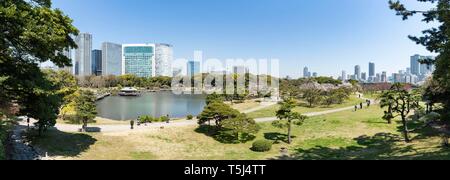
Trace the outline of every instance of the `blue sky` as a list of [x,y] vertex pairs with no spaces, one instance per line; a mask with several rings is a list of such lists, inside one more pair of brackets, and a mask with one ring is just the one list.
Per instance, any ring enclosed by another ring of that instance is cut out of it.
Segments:
[[[428,26],[420,22],[419,17],[408,21],[402,21],[393,11],[389,10],[387,0],[53,0],[53,7],[61,9],[74,20],[74,25],[82,32],[92,33],[94,37],[94,48],[100,48],[100,43],[106,41],[120,43],[168,43],[174,45],[174,57],[191,59],[195,50],[203,50],[205,58],[275,58],[280,59],[281,76],[300,77],[304,66],[308,66],[312,70],[322,75],[337,76],[345,69],[348,73],[353,72],[353,67],[357,64],[362,65],[363,71],[367,71],[369,61],[375,62],[377,66],[377,71],[383,71],[394,72],[409,66],[409,57],[414,54],[430,55],[425,48],[417,45],[408,39],[407,35],[417,35]],[[419,9],[426,9],[428,5],[411,0],[404,1],[412,8]]]

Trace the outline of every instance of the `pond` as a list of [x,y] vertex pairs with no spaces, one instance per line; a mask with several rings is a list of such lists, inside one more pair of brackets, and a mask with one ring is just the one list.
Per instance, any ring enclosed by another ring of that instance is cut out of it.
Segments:
[[115,120],[131,120],[143,115],[150,115],[154,117],[158,117],[168,115],[172,118],[180,118],[185,117],[188,115],[192,115],[196,116],[201,113],[206,104],[204,95],[176,95],[169,91],[165,91],[161,92],[144,93],[137,97],[131,97],[111,96],[97,102],[97,108],[98,116],[104,118]]

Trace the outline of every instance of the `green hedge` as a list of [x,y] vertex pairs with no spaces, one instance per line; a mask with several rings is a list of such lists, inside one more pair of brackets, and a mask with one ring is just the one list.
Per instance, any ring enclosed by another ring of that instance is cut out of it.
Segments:
[[259,152],[266,152],[271,150],[272,148],[273,142],[268,140],[258,140],[254,142],[252,148],[250,148],[254,151]]
[[148,115],[143,115],[145,116],[141,116],[138,118],[138,122],[142,124],[146,123],[163,122],[167,122],[165,121],[170,120],[169,117],[165,116],[163,116],[159,117],[159,118]]

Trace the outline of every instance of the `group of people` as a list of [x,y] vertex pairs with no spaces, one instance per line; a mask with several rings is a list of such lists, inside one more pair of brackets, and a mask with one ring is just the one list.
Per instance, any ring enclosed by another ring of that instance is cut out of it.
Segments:
[[[358,109],[363,109],[363,104],[365,103],[361,102],[359,105],[355,105],[355,111],[359,110],[357,109],[360,108]],[[369,108],[372,102],[370,102],[372,101],[367,99],[366,102],[367,107]]]

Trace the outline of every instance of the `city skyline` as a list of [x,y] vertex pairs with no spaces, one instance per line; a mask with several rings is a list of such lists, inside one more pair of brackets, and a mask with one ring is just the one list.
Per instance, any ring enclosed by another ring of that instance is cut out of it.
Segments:
[[[354,66],[353,73],[347,74],[347,70],[343,70],[339,72],[334,76],[328,76],[341,80],[357,80],[364,83],[380,83],[389,82],[394,83],[398,82],[402,83],[419,84],[423,83],[427,78],[431,76],[435,69],[435,65],[429,65],[420,62],[423,60],[431,60],[435,58],[434,56],[426,56],[415,54],[410,57],[410,62],[409,66],[401,67],[395,71],[390,74],[385,70],[380,70],[376,68],[377,64],[372,61],[368,62],[367,71],[358,64]],[[317,72],[313,76],[309,70],[309,65],[302,68],[303,78],[318,77]]]
[[[389,74],[397,71],[394,67],[401,67],[409,65],[409,57],[413,54],[433,55],[424,48],[415,44],[408,39],[407,35],[418,35],[425,25],[419,24],[419,17],[405,23],[393,15],[385,1],[378,1],[362,2],[355,0],[346,0],[338,2],[329,0],[319,1],[308,1],[286,0],[282,3],[267,0],[255,1],[242,1],[212,2],[201,0],[196,0],[188,2],[173,0],[163,1],[146,1],[138,0],[131,3],[113,0],[104,0],[94,1],[89,7],[76,2],[56,0],[54,6],[63,10],[74,20],[74,24],[83,32],[89,32],[95,35],[93,47],[98,48],[102,42],[115,42],[121,44],[140,42],[150,43],[155,42],[164,42],[174,45],[174,58],[192,59],[194,51],[199,50],[204,51],[205,59],[212,58],[224,59],[231,58],[280,58],[281,76],[301,77],[302,73],[297,69],[306,65],[313,67],[319,75],[337,77],[338,72],[344,69],[349,72],[354,64],[362,64],[362,69],[366,69],[365,61],[371,61],[378,64],[377,68],[386,70]],[[183,21],[167,12],[175,12],[184,14]],[[420,3],[411,2],[408,7],[427,7]],[[152,12],[142,11],[146,7],[154,7]],[[145,22],[141,20],[152,16],[152,21]],[[273,24],[275,28],[264,28],[268,24]],[[224,10],[227,9],[233,9],[232,13]],[[315,19],[307,18],[312,16],[319,17]],[[179,29],[183,29],[183,33],[178,33]],[[334,21],[328,20],[331,15]],[[325,9],[318,12],[319,7]],[[345,8],[346,12],[338,11]],[[94,22],[91,17],[97,17]],[[391,66],[394,61],[396,66]],[[328,31],[332,27],[332,33]]]

